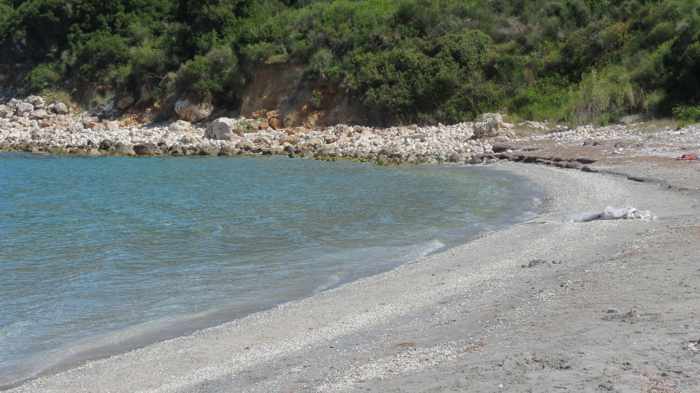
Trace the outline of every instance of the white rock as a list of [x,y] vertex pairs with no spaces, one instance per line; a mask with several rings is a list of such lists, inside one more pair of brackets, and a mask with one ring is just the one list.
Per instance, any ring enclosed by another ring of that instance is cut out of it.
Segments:
[[69,109],[66,104],[65,104],[61,102],[54,102],[56,103],[52,103],[49,107],[49,110],[57,114],[67,114],[69,113]]
[[35,119],[44,119],[48,117],[49,117],[49,113],[44,109],[36,109],[38,110],[34,110],[30,115],[30,118]]
[[474,138],[485,138],[498,136],[503,130],[512,128],[512,125],[504,122],[502,115],[497,113],[483,113],[474,124]]
[[34,111],[34,107],[32,104],[25,102],[20,102],[15,105],[16,114],[19,116],[24,116]]
[[11,116],[14,112],[14,110],[8,106],[3,104],[0,104],[0,118],[7,118]]
[[197,122],[205,119],[209,117],[213,111],[214,107],[209,103],[194,103],[187,99],[181,99],[175,102],[174,110],[180,119],[191,122]]
[[178,121],[172,123],[169,127],[169,131],[175,133],[188,133],[193,131],[193,127],[191,123],[187,121],[182,120],[178,120]]
[[33,95],[26,97],[26,102],[32,104],[34,108],[40,109],[45,107],[45,102],[43,98],[39,96]]
[[240,120],[229,118],[219,118],[209,124],[205,133],[205,138],[217,140],[232,140],[237,135],[242,135],[243,131],[240,127]]

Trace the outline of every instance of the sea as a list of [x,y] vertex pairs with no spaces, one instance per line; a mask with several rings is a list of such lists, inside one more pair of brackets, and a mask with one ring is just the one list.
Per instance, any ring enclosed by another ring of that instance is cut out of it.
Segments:
[[214,326],[410,263],[420,263],[421,258],[467,242],[486,233],[532,218],[540,209],[542,194],[535,185],[510,173],[486,167],[437,166],[385,166],[347,161],[330,162],[272,157],[248,158],[215,157],[173,158],[66,157],[5,153],[0,154],[0,386],[10,386],[27,379]]

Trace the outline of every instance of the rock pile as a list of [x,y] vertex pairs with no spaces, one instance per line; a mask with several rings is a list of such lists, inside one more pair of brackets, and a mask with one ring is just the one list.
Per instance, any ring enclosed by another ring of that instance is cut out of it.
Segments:
[[446,126],[407,126],[384,128],[340,125],[314,130],[299,128],[281,129],[282,121],[277,112],[266,112],[263,124],[259,120],[224,118],[216,119],[205,126],[180,120],[170,124],[137,126],[102,120],[84,113],[69,114],[65,104],[53,103],[46,105],[40,97],[29,97],[23,100],[11,100],[0,107],[0,150],[98,155],[103,154],[126,155],[208,155],[275,154],[329,159],[344,158],[392,163],[409,162],[478,162],[479,156],[493,152],[490,140],[480,137],[497,135],[509,129],[500,116],[485,117],[479,123],[463,123]]
[[502,115],[497,113],[483,113],[473,125],[474,131],[474,136],[477,138],[482,138],[495,137],[504,134],[504,131],[512,129],[513,125],[505,122]]

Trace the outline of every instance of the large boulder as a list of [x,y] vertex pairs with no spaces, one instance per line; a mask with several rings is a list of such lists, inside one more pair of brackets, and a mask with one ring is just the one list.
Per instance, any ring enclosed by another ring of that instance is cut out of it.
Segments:
[[501,135],[503,132],[512,128],[511,124],[505,122],[502,115],[497,113],[483,113],[474,124],[474,138],[478,139],[483,138],[495,137]]
[[31,104],[32,104],[35,109],[41,109],[45,107],[45,102],[43,98],[40,96],[32,95],[27,97],[25,101]]
[[31,104],[27,102],[18,102],[15,107],[16,115],[19,116],[25,116],[29,114],[34,111],[34,106]]
[[145,143],[143,144],[137,144],[133,146],[133,150],[136,155],[143,156],[150,156],[162,154],[160,148],[156,145],[152,143]]
[[239,136],[243,134],[246,128],[250,126],[245,119],[219,118],[209,124],[205,133],[205,137],[209,139],[220,140],[232,140],[235,136]]
[[276,111],[270,111],[266,113],[266,121],[269,127],[276,130],[281,129],[284,127],[284,123],[281,116],[279,112],[279,111],[274,110]]
[[179,119],[191,122],[197,122],[208,118],[212,113],[214,108],[212,104],[205,102],[201,102],[199,103],[191,101],[188,99],[181,99],[176,101],[174,109]]
[[50,104],[48,108],[49,110],[50,111],[56,114],[67,114],[69,113],[69,109],[67,105],[61,102],[56,102],[51,104]]
[[191,123],[187,121],[181,120],[177,120],[179,121],[174,122],[169,126],[169,130],[170,132],[180,134],[193,132],[193,127]]
[[14,114],[14,110],[8,106],[6,105],[0,104],[0,118],[8,118],[12,116]]
[[30,118],[35,119],[44,119],[48,117],[49,117],[49,113],[44,109],[38,109],[31,112],[30,117]]

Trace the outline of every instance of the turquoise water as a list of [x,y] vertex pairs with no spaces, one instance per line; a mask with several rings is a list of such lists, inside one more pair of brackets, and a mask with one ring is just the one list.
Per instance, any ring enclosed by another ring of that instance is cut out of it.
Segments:
[[534,210],[537,192],[524,180],[502,172],[481,168],[408,167],[390,168],[347,162],[334,163],[278,158],[83,158],[2,154],[0,162],[0,385],[12,383],[43,371],[114,353],[210,326],[392,268],[419,257],[464,242],[482,231],[497,228],[524,218],[525,212]]

